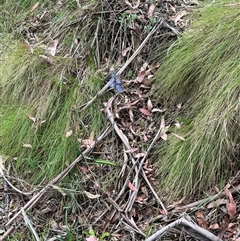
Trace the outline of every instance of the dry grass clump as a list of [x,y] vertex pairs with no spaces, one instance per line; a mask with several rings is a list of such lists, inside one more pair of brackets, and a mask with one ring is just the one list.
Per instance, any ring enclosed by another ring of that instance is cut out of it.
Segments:
[[182,103],[182,109],[174,121],[180,121],[181,128],[173,131],[185,138],[185,142],[172,135],[164,146],[159,146],[156,154],[161,180],[165,180],[162,187],[171,194],[168,198],[196,193],[200,193],[207,190],[215,184],[224,181],[229,174],[229,166],[234,173],[239,157],[240,136],[239,132],[240,122],[239,107],[240,75],[239,58],[240,20],[239,9],[230,6],[225,3],[214,4],[198,11],[194,16],[191,28],[177,42],[159,70],[155,91],[157,97],[161,96],[169,108],[175,108],[177,104]]

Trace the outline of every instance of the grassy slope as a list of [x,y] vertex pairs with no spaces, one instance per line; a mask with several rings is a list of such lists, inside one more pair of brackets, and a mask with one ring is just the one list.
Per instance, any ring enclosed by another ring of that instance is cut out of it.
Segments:
[[171,194],[168,198],[205,191],[217,182],[224,181],[228,172],[227,167],[238,158],[240,136],[239,131],[239,103],[240,77],[239,58],[240,20],[239,7],[226,6],[227,2],[215,3],[200,10],[193,16],[193,23],[188,31],[177,42],[159,70],[157,85],[161,88],[155,88],[156,96],[163,97],[168,107],[173,108],[180,103],[184,103],[181,113],[176,120],[180,121],[182,125],[181,129],[173,131],[185,137],[185,142],[171,135],[168,141],[163,147],[159,147],[156,154],[158,160],[157,165],[159,169],[160,176],[166,178],[162,187]]
[[[75,28],[65,28],[68,23],[77,19],[81,13],[79,9],[75,11],[73,6],[76,1],[69,2],[66,6],[50,12],[48,18],[52,18],[51,25],[43,37],[41,31],[37,35],[44,39],[36,44],[31,55],[27,46],[21,38],[25,28],[24,21],[30,22],[38,13],[30,13],[29,9],[35,4],[24,0],[20,5],[3,4],[3,13],[13,21],[12,26],[7,20],[5,25],[1,25],[3,38],[2,43],[4,51],[0,68],[1,81],[0,88],[1,107],[0,112],[0,154],[8,157],[8,161],[12,161],[22,177],[28,177],[30,181],[38,182],[43,178],[51,179],[57,174],[80,154],[77,138],[88,138],[91,132],[95,137],[101,131],[103,116],[101,111],[102,105],[97,103],[91,108],[84,112],[80,112],[80,106],[91,98],[101,87],[101,74],[95,75],[95,68],[90,52],[84,61],[78,62],[79,55],[84,53],[87,43],[92,41],[92,36],[83,33],[89,32],[96,22],[90,18]],[[50,64],[39,55],[46,55],[47,48],[56,35],[59,40],[56,56],[52,57],[53,65]],[[78,51],[74,49],[74,36],[84,36],[82,40],[86,45],[78,45]],[[36,9],[40,15],[45,8],[50,8],[51,2],[45,1]],[[83,72],[76,77],[77,68],[85,68]],[[68,138],[65,137],[66,132],[73,130],[73,135]],[[71,51],[75,51],[75,57],[69,57]],[[93,10],[96,6],[88,4],[88,8]],[[33,148],[23,147],[24,144],[30,144]],[[23,18],[16,20],[13,16],[20,16]],[[35,122],[28,116],[36,118]],[[13,40],[20,37],[19,41]],[[84,28],[80,28],[83,23]]]

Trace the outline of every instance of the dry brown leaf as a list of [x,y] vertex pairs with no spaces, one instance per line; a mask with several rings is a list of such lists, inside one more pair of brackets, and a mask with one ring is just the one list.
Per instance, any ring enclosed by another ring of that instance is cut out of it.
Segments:
[[99,198],[101,196],[98,194],[91,194],[90,192],[84,191],[83,191],[86,195],[88,198],[93,199]]
[[189,13],[185,10],[181,10],[183,11],[179,11],[174,17],[171,17],[171,20],[173,20],[175,24],[176,25],[178,21],[180,21],[182,17],[188,14]]
[[147,106],[148,110],[151,111],[153,107],[152,103],[150,99],[148,99]]
[[150,111],[153,113],[154,112],[158,112],[162,113],[166,111],[166,109],[162,109],[154,108]]
[[199,209],[198,212],[197,210],[195,214],[196,216],[197,224],[201,227],[205,229],[208,229],[208,225],[203,214]]
[[229,199],[229,203],[227,205],[228,215],[229,213],[230,218],[233,218],[236,213],[236,203],[234,199],[233,198],[232,194],[228,188],[226,187],[225,186],[224,190]]
[[78,142],[81,143],[82,146],[86,148],[88,148],[92,146],[95,142],[93,139],[78,139]]
[[144,62],[144,63],[140,69],[140,73],[142,71],[146,71],[147,67],[148,67],[148,63],[146,62]]
[[239,224],[237,223],[229,223],[228,228],[231,228]]
[[64,196],[66,196],[66,194],[63,190],[63,189],[56,185],[51,185],[51,187],[55,189],[59,192]]
[[128,185],[128,187],[133,191],[137,192],[137,188],[134,186],[133,185],[129,180]]
[[171,9],[175,14],[176,12],[176,8],[170,4],[169,3]]
[[139,149],[137,148],[132,148],[128,150],[127,149],[126,153],[132,153],[137,151]]
[[153,14],[155,7],[155,5],[153,4],[151,4],[148,10],[148,17],[151,17]]
[[146,73],[145,71],[140,71],[137,76],[135,80],[133,81],[136,83],[142,83],[145,77]]
[[174,123],[175,127],[179,129],[181,126],[181,124],[177,121]]
[[218,200],[211,202],[207,205],[207,208],[210,209],[219,207],[221,205],[226,205],[227,204],[227,200],[225,199],[218,199]]
[[80,166],[80,170],[84,173],[88,173],[89,171],[86,167],[82,166]]
[[168,137],[166,133],[160,133],[160,137],[164,140],[166,141]]
[[167,128],[165,126],[165,122],[164,118],[161,119],[160,130],[161,128],[160,136],[163,140],[167,140],[167,136],[166,132]]
[[128,47],[122,51],[122,55],[123,57],[126,56],[127,52],[131,50],[131,47]]
[[138,109],[145,115],[147,116],[151,116],[152,114],[149,110],[142,108]]
[[56,40],[53,40],[48,48],[48,52],[51,56],[55,56],[58,43],[58,39],[54,39]]
[[48,64],[53,65],[54,63],[53,64],[53,59],[52,58],[45,55],[40,55],[38,56],[45,60]]
[[31,12],[32,12],[39,6],[39,2],[36,2],[30,11]]
[[33,117],[33,116],[29,114],[28,117],[28,118],[34,122],[36,122],[36,117]]
[[177,108],[180,110],[182,107],[182,103],[178,103],[180,104],[177,104]]
[[67,131],[65,137],[66,135],[66,138],[70,137],[73,133],[73,131],[71,130],[69,131]]
[[23,147],[28,148],[32,148],[32,145],[30,144],[23,144]]
[[219,226],[216,222],[215,224],[211,224],[208,228],[214,230],[219,229]]
[[170,133],[181,140],[185,141],[185,138],[175,133]]

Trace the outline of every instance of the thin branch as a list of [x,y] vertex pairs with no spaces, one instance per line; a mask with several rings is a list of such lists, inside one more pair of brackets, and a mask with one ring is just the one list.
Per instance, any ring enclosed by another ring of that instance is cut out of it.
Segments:
[[24,220],[26,224],[29,228],[33,234],[35,238],[36,241],[40,241],[40,239],[37,233],[28,217],[24,209],[25,208],[21,208],[21,210]]
[[223,240],[213,234],[207,230],[200,227],[196,224],[192,222],[191,222],[184,217],[181,217],[181,218],[175,221],[164,227],[160,230],[155,233],[145,240],[146,241],[152,241],[157,240],[167,232],[173,228],[173,227],[182,225],[185,226],[186,226],[194,230],[203,236],[212,241],[221,241]]
[[[68,174],[83,157],[83,155],[87,155],[93,149],[97,143],[103,139],[109,132],[109,126],[97,139],[92,145],[88,148],[77,158],[63,171],[56,177],[51,181],[41,190],[28,201],[23,208],[25,210],[30,210],[33,206],[37,204],[42,197],[52,186],[53,185],[57,184],[65,178]],[[8,222],[5,226],[6,227],[7,227],[13,223],[19,216],[22,212],[21,210],[15,214]],[[11,226],[6,232],[0,239],[0,241],[4,240],[15,228],[14,226]]]
[[10,181],[8,181],[8,180],[2,171],[1,174],[6,183],[14,190],[19,193],[23,195],[27,195],[26,196],[34,194],[33,193],[33,191],[31,192],[24,192],[15,187],[13,184],[12,185]]
[[[116,75],[121,75],[122,73],[133,60],[140,52],[145,45],[149,39],[159,27],[163,24],[164,20],[165,19],[160,19],[156,25],[155,25],[151,31],[144,40],[141,44],[133,54],[126,62],[117,72]],[[105,91],[109,88],[110,84],[110,81],[108,81],[106,85],[88,102],[85,105],[81,110],[82,111],[86,109],[100,96],[105,93]],[[109,78],[110,74],[109,76],[106,78]]]

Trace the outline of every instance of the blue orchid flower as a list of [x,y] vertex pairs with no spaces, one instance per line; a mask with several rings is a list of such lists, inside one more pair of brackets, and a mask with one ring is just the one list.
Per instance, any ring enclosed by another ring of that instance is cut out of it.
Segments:
[[123,91],[121,84],[120,76],[119,75],[115,76],[116,75],[112,73],[110,80],[110,86],[111,88],[115,88],[116,89],[118,93],[122,93]]

